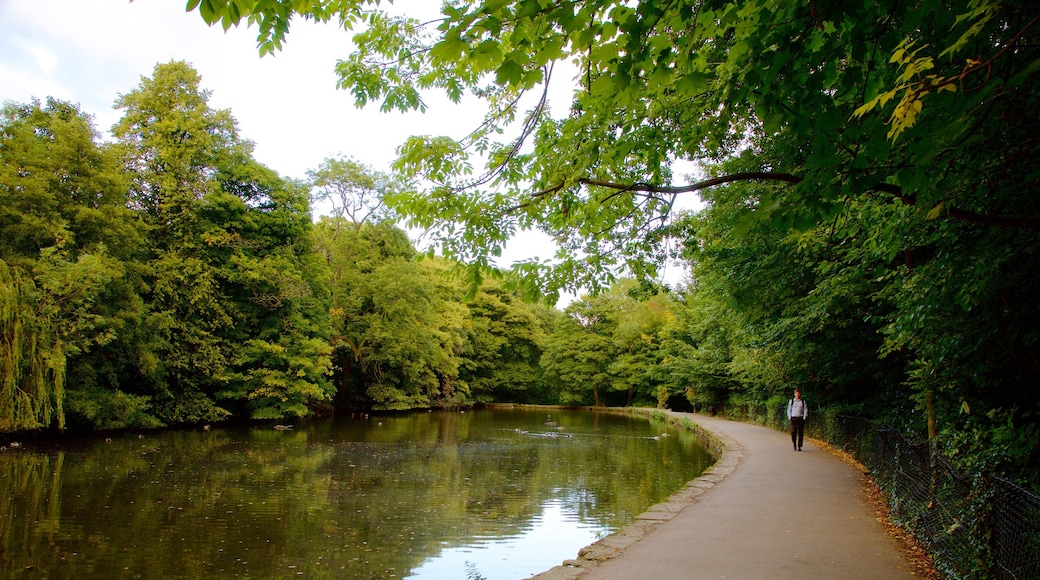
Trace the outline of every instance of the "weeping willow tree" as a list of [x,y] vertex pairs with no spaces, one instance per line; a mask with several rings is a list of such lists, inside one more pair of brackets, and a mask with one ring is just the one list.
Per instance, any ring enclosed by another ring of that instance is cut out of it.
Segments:
[[41,296],[34,282],[0,259],[0,431],[14,431],[44,428],[56,421],[59,428],[64,428],[65,423],[63,406],[66,360],[60,334],[41,308]]

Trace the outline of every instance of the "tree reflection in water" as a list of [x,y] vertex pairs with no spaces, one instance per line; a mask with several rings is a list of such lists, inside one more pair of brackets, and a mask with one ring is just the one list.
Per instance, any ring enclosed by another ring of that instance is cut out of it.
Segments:
[[555,426],[546,427],[544,411],[496,409],[468,412],[440,412],[374,417],[364,420],[322,420],[277,431],[268,426],[131,434],[50,449],[30,445],[0,455],[0,496],[5,497],[5,515],[0,521],[0,568],[53,578],[106,577],[200,577],[204,575],[269,577],[466,578],[467,564],[488,580],[526,577],[576,556],[578,548],[612,532],[698,475],[713,461],[692,435],[647,419],[587,411],[553,411]]

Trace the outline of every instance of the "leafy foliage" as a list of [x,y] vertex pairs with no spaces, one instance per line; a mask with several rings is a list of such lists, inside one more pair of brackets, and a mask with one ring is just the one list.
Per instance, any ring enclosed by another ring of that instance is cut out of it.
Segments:
[[156,330],[150,347],[157,363],[149,378],[156,383],[158,416],[166,422],[217,421],[233,412],[217,403],[220,398],[234,405],[244,403],[252,417],[263,418],[307,415],[313,407],[331,398],[331,387],[324,378],[330,367],[327,329],[320,324],[327,306],[320,273],[307,271],[322,265],[300,258],[308,253],[309,209],[306,190],[285,182],[251,159],[252,144],[239,139],[230,112],[210,109],[196,72],[184,63],[175,62],[157,66],[154,76],[116,102],[126,113],[114,129],[126,166],[133,173],[132,203],[149,225],[148,295],[149,325]]
[[[514,232],[539,227],[560,242],[554,262],[522,264],[525,280],[551,297],[566,287],[607,288],[622,271],[647,279],[672,248],[704,249],[697,258],[694,304],[726,312],[718,333],[681,335],[675,353],[699,353],[712,334],[717,355],[703,360],[725,378],[693,391],[694,399],[713,405],[726,393],[740,406],[764,403],[795,384],[811,389],[817,401],[886,415],[903,424],[927,425],[932,437],[995,417],[989,429],[1034,425],[1040,408],[1037,356],[1036,271],[1040,208],[1037,204],[1037,136],[1038,13],[1036,5],[977,0],[819,4],[781,1],[557,2],[489,0],[441,4],[442,18],[427,25],[394,15],[375,2],[328,3],[244,2],[265,48],[280,44],[292,13],[359,26],[354,52],[339,67],[341,86],[353,92],[359,104],[380,102],[383,109],[422,109],[421,91],[437,88],[457,99],[468,93],[488,104],[486,123],[462,140],[416,137],[404,144],[395,170],[429,185],[397,203],[397,210],[436,232],[446,252],[474,265],[475,278]],[[539,95],[566,63],[572,65],[575,90],[569,115],[552,119]],[[710,211],[696,222],[671,214],[675,196],[708,190]],[[705,178],[685,185],[674,183],[675,161],[694,163]],[[1036,446],[1022,445],[1013,463],[1035,462]],[[521,113],[522,95],[533,92],[535,104]],[[218,8],[208,18],[241,18]],[[514,138],[497,142],[497,133],[512,128]],[[590,366],[584,380],[607,371]]]
[[501,283],[493,280],[486,283],[472,300],[465,303],[469,313],[468,331],[461,356],[460,380],[467,385],[476,402],[514,401],[524,403],[535,403],[553,400],[554,393],[548,391],[539,365],[551,320],[560,313],[546,306],[523,301],[517,295],[506,290]]
[[308,172],[312,189],[316,190],[314,197],[315,203],[326,202],[331,206],[330,215],[335,218],[345,218],[358,227],[364,223],[389,221],[392,215],[386,207],[386,201],[405,187],[390,176],[378,172],[354,160],[341,158],[326,158],[317,169]]
[[[126,114],[114,128],[115,144],[100,144],[88,117],[72,105],[58,101],[4,106],[2,124],[0,283],[2,301],[0,431],[66,427],[114,429],[216,421],[235,416],[262,419],[294,418],[331,410],[335,401],[346,407],[393,409],[463,406],[504,396],[545,397],[537,366],[550,309],[524,302],[503,285],[481,290],[469,305],[463,305],[464,285],[455,275],[460,266],[437,259],[421,260],[405,234],[388,223],[384,200],[400,193],[400,183],[352,160],[328,159],[306,184],[284,180],[252,159],[252,145],[239,138],[230,112],[211,109],[197,73],[185,63],[158,64],[153,75],[116,101]],[[336,196],[344,215],[312,225],[309,196]]]
[[119,329],[137,313],[132,302],[123,309],[113,302],[129,296],[123,282],[127,269],[122,260],[129,257],[141,239],[133,227],[133,219],[123,206],[123,182],[111,152],[96,145],[96,132],[85,115],[68,103],[50,99],[43,106],[39,101],[23,105],[6,104],[0,117],[0,232],[0,291],[3,295],[0,379],[2,383],[0,430],[32,429],[66,423],[66,377],[77,385],[81,375],[79,361],[90,357],[105,369],[103,354],[118,338]]
[[464,402],[467,392],[456,393],[464,311],[460,302],[447,300],[439,287],[439,274],[430,262],[414,261],[415,251],[404,232],[389,225],[359,225],[358,229],[341,227],[336,219],[325,218],[318,227],[318,247],[326,257],[332,273],[334,345],[341,375],[339,395],[346,406],[394,410],[453,404],[459,395]]
[[665,337],[672,330],[674,317],[672,300],[665,294],[655,293],[647,297],[636,297],[639,286],[633,279],[618,281],[607,293],[596,296],[585,296],[567,307],[566,316],[558,318],[548,339],[541,362],[544,371],[559,387],[561,404],[654,404],[663,408],[676,392],[675,384],[660,367],[666,352],[663,346]]
[[154,76],[116,101],[127,112],[113,130],[117,143],[101,145],[89,118],[72,105],[54,100],[4,106],[0,131],[0,186],[4,306],[3,431],[65,426],[67,417],[77,427],[115,428],[218,420],[246,410],[254,417],[304,416],[330,399],[327,300],[322,263],[310,252],[308,190],[283,180],[251,159],[252,145],[239,139],[229,112],[209,110],[197,73],[187,65],[177,62],[157,66]]
[[[279,49],[294,15],[354,28],[354,51],[339,63],[340,84],[361,105],[422,110],[428,90],[487,104],[486,121],[464,137],[414,136],[404,143],[390,176],[346,159],[330,158],[311,174],[310,187],[342,214],[311,229],[307,191],[255,163],[229,112],[211,110],[197,74],[183,63],[168,63],[116,102],[126,113],[113,131],[118,143],[101,147],[87,117],[59,101],[5,106],[2,125],[3,177],[0,181],[5,341],[8,426],[62,422],[66,372],[75,416],[104,425],[211,420],[232,414],[266,417],[299,416],[338,404],[386,409],[460,405],[502,396],[586,403],[677,403],[681,394],[697,408],[769,419],[795,385],[830,416],[843,412],[871,415],[933,438],[935,447],[961,463],[1033,478],[1040,448],[1034,437],[1040,405],[1036,293],[1040,288],[1037,119],[1038,7],[990,0],[883,2],[826,6],[777,0],[656,2],[493,0],[441,4],[442,18],[423,24],[372,1],[192,0],[207,23],[256,24],[262,53]],[[552,260],[530,260],[505,275],[494,262],[513,234],[539,228],[559,243]],[[639,294],[662,260],[679,253],[693,266],[689,285],[674,295]],[[448,260],[419,258],[405,235],[384,222],[393,214],[430,231]],[[560,315],[522,305],[518,298],[568,290],[595,290]],[[574,89],[569,113],[551,117],[547,88],[564,76]],[[709,205],[695,216],[674,211],[678,198],[700,192]],[[698,177],[676,177],[678,162],[695,166]]]

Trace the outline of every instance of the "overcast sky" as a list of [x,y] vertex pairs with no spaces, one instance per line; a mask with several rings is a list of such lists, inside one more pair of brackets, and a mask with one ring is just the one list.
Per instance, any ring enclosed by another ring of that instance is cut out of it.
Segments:
[[201,74],[203,87],[212,91],[210,106],[231,110],[239,125],[241,136],[256,143],[256,159],[287,177],[303,177],[307,169],[315,168],[325,157],[342,152],[380,170],[386,170],[398,145],[411,133],[459,135],[472,124],[459,120],[468,109],[468,119],[477,120],[471,109],[460,108],[438,97],[430,97],[431,110],[426,114],[379,113],[375,108],[357,110],[349,93],[336,89],[335,63],[350,52],[349,33],[333,25],[319,25],[301,20],[295,22],[282,52],[260,58],[256,46],[256,29],[207,27],[197,12],[185,13],[182,0],[0,0],[0,99],[20,102],[52,96],[78,103],[93,117],[99,130],[106,132],[122,114],[111,107],[116,97],[137,87],[142,76],[151,76],[155,65],[173,60],[186,60]]
[[[207,27],[197,12],[185,13],[183,0],[0,0],[0,100],[19,102],[51,96],[80,104],[82,110],[94,117],[95,126],[105,135],[122,114],[111,107],[117,97],[134,89],[160,63],[183,59],[193,65],[202,77],[202,87],[212,91],[210,107],[232,110],[242,137],[255,142],[255,158],[285,177],[301,178],[326,157],[342,154],[386,172],[397,148],[409,134],[463,136],[480,121],[480,110],[472,106],[458,106],[437,95],[426,99],[430,107],[425,114],[380,113],[374,106],[358,111],[349,92],[336,89],[335,63],[351,52],[350,34],[334,25],[320,25],[300,20],[294,22],[282,52],[260,58],[256,47],[256,29]],[[534,255],[550,258],[553,250],[531,237],[512,245],[502,264]],[[426,10],[440,5],[428,0],[414,0]],[[673,267],[667,278],[675,282],[682,274]],[[567,106],[565,89],[559,106]]]

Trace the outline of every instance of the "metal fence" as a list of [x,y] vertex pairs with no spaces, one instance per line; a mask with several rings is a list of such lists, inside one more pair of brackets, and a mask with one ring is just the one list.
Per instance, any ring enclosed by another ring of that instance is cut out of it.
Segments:
[[912,442],[892,429],[877,427],[864,419],[836,416],[815,424],[811,434],[852,454],[871,471],[873,479],[886,494],[891,508],[893,521],[912,533],[920,544],[932,555],[936,569],[946,577],[960,579],[1013,579],[1040,578],[1040,496],[1002,478],[979,474],[966,476],[958,473],[925,443]]

